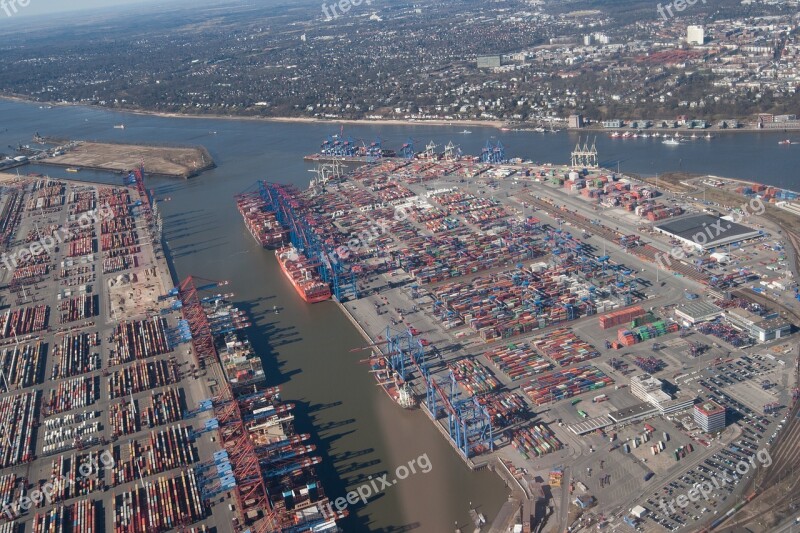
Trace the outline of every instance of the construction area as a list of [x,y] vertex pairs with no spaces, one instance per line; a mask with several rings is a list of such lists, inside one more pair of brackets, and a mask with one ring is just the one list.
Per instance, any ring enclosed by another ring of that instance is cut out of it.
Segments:
[[147,161],[148,174],[156,176],[190,178],[216,165],[205,147],[178,147],[119,144],[44,138],[40,138],[39,148],[31,148],[24,152],[29,161],[40,164],[66,167],[68,171],[76,173],[83,169],[105,171],[127,174],[130,170],[139,168],[143,161]]
[[[367,163],[346,174],[337,163],[323,164],[306,192],[271,182],[258,182],[261,208],[305,257],[368,342],[359,352],[389,396],[403,408],[420,407],[471,468],[495,468],[516,490],[492,530],[516,524],[529,531],[560,531],[616,524],[624,528],[691,530],[718,517],[707,509],[690,518],[660,516],[655,499],[643,497],[642,484],[655,488],[689,478],[691,468],[715,455],[711,441],[729,444],[751,438],[742,429],[752,415],[760,422],[751,444],[770,445],[783,427],[777,419],[794,406],[796,353],[782,348],[798,322],[784,311],[796,302],[797,286],[789,269],[771,270],[770,265],[784,265],[781,237],[755,217],[742,222],[741,239],[729,239],[728,261],[719,261],[702,249],[670,263],[657,262],[659,254],[669,255],[676,244],[653,227],[665,217],[703,212],[702,204],[666,196],[652,185],[606,171],[509,162],[500,145],[489,145],[479,157],[465,157],[452,151],[400,149],[399,158],[355,153]],[[710,398],[726,406],[725,430],[709,433],[694,420],[694,405]],[[784,284],[783,301],[765,305],[763,287]],[[685,305],[707,302],[693,315],[688,320]],[[646,389],[636,384],[642,376],[652,376]],[[308,159],[325,161],[328,153]],[[652,206],[654,197],[665,207]]]

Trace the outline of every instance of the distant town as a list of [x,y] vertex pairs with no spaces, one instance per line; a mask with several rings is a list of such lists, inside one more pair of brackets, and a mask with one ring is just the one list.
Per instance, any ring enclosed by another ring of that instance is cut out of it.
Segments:
[[[237,3],[201,5],[179,18],[158,10],[148,14],[147,23],[108,35],[109,15],[98,26],[90,19],[52,31],[23,31],[4,41],[0,73],[0,94],[53,103],[81,103],[111,108],[171,113],[327,119],[484,121],[544,125],[579,113],[590,124],[686,117],[713,125],[757,125],[759,113],[788,117],[800,109],[800,55],[798,1],[721,1],[666,4],[635,0],[626,2],[507,0],[488,3],[468,0],[440,3],[391,3],[379,0],[326,17],[317,4],[272,8]],[[193,27],[213,12],[215,23],[195,32]],[[0,32],[10,35],[23,28],[5,25]],[[76,43],[76,31],[86,38]]]

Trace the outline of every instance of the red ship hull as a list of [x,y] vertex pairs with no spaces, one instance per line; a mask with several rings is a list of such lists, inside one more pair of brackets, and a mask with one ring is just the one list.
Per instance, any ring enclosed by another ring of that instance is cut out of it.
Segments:
[[290,246],[277,249],[275,253],[282,271],[302,299],[308,303],[316,303],[331,299],[331,293],[329,285],[320,280],[316,274],[313,267],[305,257],[293,247]]

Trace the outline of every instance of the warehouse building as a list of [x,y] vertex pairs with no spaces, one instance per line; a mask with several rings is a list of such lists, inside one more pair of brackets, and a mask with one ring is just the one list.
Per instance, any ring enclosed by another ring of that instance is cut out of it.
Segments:
[[649,403],[641,403],[633,406],[609,413],[608,417],[618,424],[634,420],[638,420],[654,416],[658,414],[658,409],[653,406]]
[[699,299],[682,305],[674,310],[675,316],[684,326],[691,326],[699,323],[713,320],[723,314],[722,308],[708,302]]
[[792,327],[791,323],[779,317],[777,313],[764,317],[753,313],[744,309],[736,308],[731,310],[727,313],[726,317],[732,325],[745,331],[754,339],[759,343],[764,343],[785,337],[790,335]]
[[721,431],[726,427],[726,411],[725,407],[710,400],[708,400],[694,406],[694,422],[707,433],[713,433]]
[[606,416],[601,416],[592,418],[567,426],[573,433],[579,436],[585,435],[590,433],[594,433],[598,430],[606,427],[612,425],[613,422]]
[[760,236],[762,232],[719,217],[706,214],[700,214],[675,218],[666,223],[653,226],[656,230],[669,236],[679,241],[685,246],[704,251],[709,249],[750,239]]

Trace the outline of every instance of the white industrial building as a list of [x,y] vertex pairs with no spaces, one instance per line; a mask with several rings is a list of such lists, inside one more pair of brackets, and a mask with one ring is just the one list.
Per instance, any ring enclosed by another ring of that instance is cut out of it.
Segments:
[[638,398],[657,408],[661,415],[682,411],[691,408],[694,404],[694,397],[680,398],[673,399],[670,395],[663,391],[663,382],[660,380],[648,374],[644,374],[631,377],[630,385],[631,393]]
[[687,27],[687,43],[691,45],[703,45],[705,40],[704,30],[703,26],[697,26],[693,25]]

